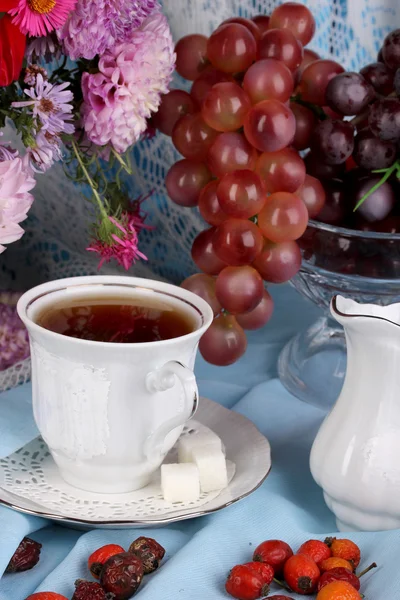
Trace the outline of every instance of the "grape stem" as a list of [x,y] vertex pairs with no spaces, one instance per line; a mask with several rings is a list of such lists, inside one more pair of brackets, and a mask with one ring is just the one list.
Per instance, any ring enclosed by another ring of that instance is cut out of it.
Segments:
[[397,178],[400,179],[400,160],[397,160],[392,166],[386,169],[383,169],[372,171],[372,173],[384,173],[383,177],[360,199],[353,210],[354,212],[362,205],[364,201],[378,189],[382,185],[386,182],[395,171],[397,171]]
[[301,99],[301,94],[296,94],[298,95],[295,95],[290,98],[291,102],[294,102],[303,106],[311,110],[316,116],[319,120],[325,120],[329,117],[328,116],[321,107],[318,106],[310,102]]

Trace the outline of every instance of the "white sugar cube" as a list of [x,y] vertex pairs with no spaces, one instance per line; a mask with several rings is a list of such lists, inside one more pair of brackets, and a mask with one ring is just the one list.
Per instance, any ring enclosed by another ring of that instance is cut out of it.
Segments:
[[221,440],[213,431],[209,430],[210,431],[201,431],[195,434],[188,434],[181,437],[178,443],[178,459],[180,463],[187,463],[194,462],[193,454],[196,449],[208,446],[213,448],[216,452],[222,450],[222,444]]
[[184,463],[182,464],[163,464],[161,467],[161,487],[163,496],[166,501],[171,503],[178,502],[187,502],[199,500],[200,495],[200,484],[199,471],[196,465],[192,463]]
[[221,449],[216,450],[214,446],[204,446],[200,448],[196,448],[193,452],[194,461],[198,468],[200,479],[201,492],[209,492],[224,489],[228,484],[228,476],[225,456]]

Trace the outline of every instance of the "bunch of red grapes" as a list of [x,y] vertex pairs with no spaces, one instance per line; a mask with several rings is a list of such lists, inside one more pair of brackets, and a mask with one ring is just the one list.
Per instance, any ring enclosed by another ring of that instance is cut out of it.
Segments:
[[[394,193],[391,178],[397,174],[397,150],[400,137],[400,79],[395,73],[400,64],[400,30],[391,33],[386,39],[378,62],[367,66],[358,73],[348,73],[334,60],[323,60],[306,46],[315,34],[315,20],[308,8],[298,3],[288,2],[276,8],[270,16],[258,15],[251,19],[233,18],[223,22],[209,37],[195,34],[184,37],[176,45],[177,73],[193,83],[190,93],[175,88],[164,97],[153,125],[171,138],[176,148],[184,158],[173,165],[166,176],[166,188],[172,201],[183,207],[197,207],[208,226],[193,242],[192,258],[201,272],[190,277],[181,285],[201,296],[212,306],[216,318],[200,342],[200,352],[208,362],[222,366],[231,364],[244,354],[247,344],[245,329],[258,329],[267,323],[273,313],[273,301],[263,282],[282,283],[292,278],[301,267],[301,251],[297,242],[304,234],[310,218],[338,225],[369,228],[385,220],[394,208]],[[360,200],[364,200],[355,217],[353,210]],[[376,169],[385,170],[383,174],[370,173]]]

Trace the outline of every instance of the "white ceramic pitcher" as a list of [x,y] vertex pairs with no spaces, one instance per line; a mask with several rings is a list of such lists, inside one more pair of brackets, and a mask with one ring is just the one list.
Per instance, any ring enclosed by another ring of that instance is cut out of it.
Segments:
[[355,530],[369,531],[395,529],[400,528],[400,303],[384,307],[360,303],[338,296],[331,301],[331,312],[335,319],[344,326],[347,346],[347,373],[342,391],[336,404],[323,423],[312,447],[310,464],[313,477],[323,489],[326,503],[336,516],[338,528],[342,531]]

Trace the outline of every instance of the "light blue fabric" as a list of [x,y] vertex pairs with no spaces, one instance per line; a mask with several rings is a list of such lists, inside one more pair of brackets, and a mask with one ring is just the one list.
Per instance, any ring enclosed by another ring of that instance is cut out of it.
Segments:
[[[228,598],[224,590],[225,576],[234,564],[250,560],[255,545],[267,538],[284,538],[296,549],[307,538],[324,536],[335,531],[334,518],[324,504],[321,491],[312,480],[308,465],[309,448],[325,413],[291,397],[275,378],[275,364],[281,344],[301,327],[306,327],[318,314],[318,310],[305,301],[291,288],[284,286],[273,290],[277,312],[268,328],[249,336],[249,351],[239,363],[226,369],[211,367],[199,358],[196,367],[201,393],[245,415],[253,421],[271,442],[273,466],[270,476],[258,491],[240,503],[211,516],[184,522],[161,529],[126,531],[92,531],[88,533],[55,526],[41,519],[31,518],[0,507],[0,573],[4,570],[20,539],[28,533],[43,544],[42,560],[33,570],[22,574],[4,575],[0,581],[0,600],[23,600],[34,591],[55,591],[72,598],[74,580],[88,577],[86,562],[92,550],[106,543],[115,542],[125,547],[140,534],[150,534],[166,547],[167,555],[161,570],[146,579],[136,597],[141,600],[203,600],[207,598],[221,600]],[[369,600],[385,600],[398,597],[400,586],[397,559],[400,549],[400,531],[383,533],[355,534],[350,537],[361,544],[364,566],[376,560],[381,567],[365,579],[363,590]],[[28,385],[0,395],[0,454],[5,455],[36,435],[29,403],[30,389]]]

